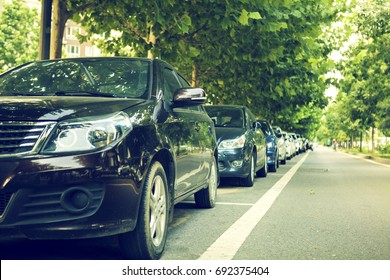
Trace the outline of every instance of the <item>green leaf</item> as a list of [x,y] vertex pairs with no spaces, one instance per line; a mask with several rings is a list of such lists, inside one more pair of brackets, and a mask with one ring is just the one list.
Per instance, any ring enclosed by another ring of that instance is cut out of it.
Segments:
[[239,18],[239,22],[243,25],[248,25],[249,17],[249,13],[244,9],[243,9]]
[[262,19],[261,14],[258,12],[250,12],[248,15],[249,18],[259,20],[257,19]]

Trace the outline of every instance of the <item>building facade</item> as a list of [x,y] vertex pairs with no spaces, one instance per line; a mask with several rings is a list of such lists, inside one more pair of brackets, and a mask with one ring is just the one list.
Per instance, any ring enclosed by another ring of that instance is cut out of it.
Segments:
[[[85,32],[80,25],[72,21],[68,20],[65,29],[63,39],[62,57],[93,57],[100,56],[101,52],[99,48],[95,46],[90,42],[85,42],[81,43],[77,38],[77,34],[85,35]],[[3,3],[12,3],[12,1],[23,1],[26,5],[32,9],[37,9],[39,17],[41,13],[41,0],[0,0],[0,15],[3,7]]]

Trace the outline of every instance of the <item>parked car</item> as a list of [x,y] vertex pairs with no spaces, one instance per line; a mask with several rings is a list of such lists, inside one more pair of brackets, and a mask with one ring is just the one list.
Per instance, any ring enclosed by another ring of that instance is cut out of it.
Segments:
[[278,143],[278,139],[275,134],[270,123],[266,120],[262,120],[258,121],[261,123],[261,128],[263,132],[266,137],[267,145],[267,155],[268,169],[273,172],[276,172],[278,167],[279,167],[279,158]]
[[155,59],[105,58],[74,58],[33,62],[22,65],[0,75],[0,218],[0,236],[23,236],[34,239],[46,239],[85,238],[118,235],[121,248],[127,257],[141,259],[158,259],[162,255],[166,241],[168,226],[175,204],[194,194],[196,206],[203,208],[214,208],[218,183],[217,162],[217,147],[214,125],[201,104],[205,102],[205,92],[199,88],[191,88],[188,82],[166,62]]
[[218,145],[218,151],[219,173],[220,177],[236,177],[241,178],[242,185],[247,186],[253,186],[256,173],[260,177],[267,177],[266,140],[259,124],[250,110],[246,106],[226,105],[211,105],[205,107],[206,111],[214,122]]
[[299,134],[296,134],[297,139],[299,148],[299,153],[301,153],[305,152],[306,148],[305,147],[305,141],[303,137]]
[[291,132],[289,133],[288,133],[292,139],[295,146],[295,151],[294,155],[298,155],[300,152],[300,145],[296,134]]
[[295,145],[294,140],[293,140],[291,135],[284,131],[282,131],[282,135],[285,141],[286,147],[286,151],[287,159],[292,159],[294,157],[295,153],[296,146]]
[[282,164],[286,164],[287,156],[286,145],[285,140],[282,133],[282,129],[278,126],[274,126],[272,127],[277,138],[277,142],[279,154],[279,162]]

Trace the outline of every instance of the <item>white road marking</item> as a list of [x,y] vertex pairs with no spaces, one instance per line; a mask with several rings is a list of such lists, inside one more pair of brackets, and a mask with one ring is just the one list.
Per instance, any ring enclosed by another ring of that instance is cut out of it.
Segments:
[[217,205],[230,205],[245,206],[252,206],[255,204],[251,203],[239,203],[223,202],[217,202]]
[[[245,206],[252,206],[255,204],[253,203],[242,203],[226,202],[218,202],[215,204],[220,205],[228,205]],[[179,203],[188,204],[194,204],[194,201],[193,200],[189,201],[190,200],[184,200],[186,201],[182,201]]]
[[254,228],[259,222],[270,208],[276,199],[293,176],[306,159],[309,153],[308,153],[296,164],[269,190],[239,219],[218,238],[199,258],[199,260],[231,260]]

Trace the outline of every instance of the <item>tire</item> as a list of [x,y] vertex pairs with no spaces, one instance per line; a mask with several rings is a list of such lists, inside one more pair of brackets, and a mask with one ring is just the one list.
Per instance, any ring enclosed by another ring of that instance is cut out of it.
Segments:
[[264,164],[264,166],[258,171],[256,173],[257,176],[260,177],[267,177],[268,172],[268,168],[267,157],[265,153]]
[[253,154],[251,156],[250,167],[250,171],[247,177],[242,179],[241,182],[241,183],[243,186],[252,187],[254,183],[255,175],[255,158]]
[[282,165],[286,164],[287,159],[287,155],[285,154],[284,158],[281,160],[281,164],[284,164]]
[[269,171],[274,172],[276,172],[278,167],[278,154],[275,154],[274,161],[274,163],[273,164],[269,166]]
[[164,169],[160,163],[156,161],[151,164],[147,173],[143,189],[136,228],[131,232],[125,233],[119,235],[119,244],[125,256],[130,259],[144,259],[155,260],[160,258],[164,250],[167,236],[169,210],[168,185],[166,175]]
[[218,184],[219,180],[218,179],[218,175],[217,164],[215,158],[214,159],[211,165],[209,179],[208,187],[204,189],[197,191],[194,196],[196,206],[200,208],[211,208],[215,207],[216,201]]

